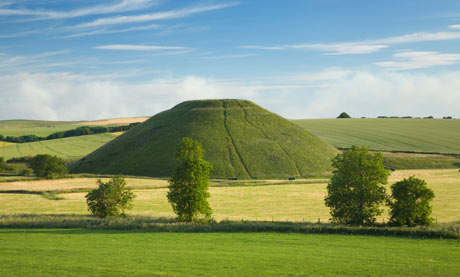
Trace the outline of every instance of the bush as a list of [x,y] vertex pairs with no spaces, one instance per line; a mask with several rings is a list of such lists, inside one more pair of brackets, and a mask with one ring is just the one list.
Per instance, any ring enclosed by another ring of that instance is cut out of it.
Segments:
[[351,118],[350,115],[349,116],[346,112],[342,112],[337,118]]
[[325,203],[331,210],[332,221],[341,224],[369,225],[375,222],[375,217],[381,214],[382,210],[379,207],[386,199],[385,189],[382,184],[386,184],[389,173],[384,167],[382,153],[371,154],[367,148],[353,146],[351,149],[337,155],[333,160],[333,164],[334,170],[330,182],[327,187],[328,194],[325,199]]
[[0,172],[4,172],[11,171],[12,169],[12,167],[8,165],[5,161],[3,157],[0,157]]
[[174,211],[178,216],[179,221],[183,221],[190,222],[198,219],[199,214],[204,215],[205,219],[210,219],[212,212],[207,199],[210,196],[208,192],[209,182],[209,175],[213,165],[202,159],[204,151],[200,143],[190,138],[184,138],[177,148],[176,159],[180,161],[180,165],[175,170],[170,180],[169,191],[167,195],[168,199],[171,204]]
[[398,226],[403,226],[430,225],[432,222],[431,214],[432,208],[429,204],[434,197],[434,192],[428,188],[425,181],[412,176],[395,183],[391,186],[392,190],[392,199],[387,200],[390,208],[390,224]]
[[30,166],[37,177],[43,177],[49,179],[53,179],[65,176],[68,172],[67,168],[64,161],[60,158],[46,154],[38,155],[31,159]]
[[91,191],[85,196],[88,208],[91,213],[96,216],[102,218],[109,216],[115,216],[124,215],[124,210],[132,208],[132,201],[135,197],[134,193],[126,185],[125,179],[119,176],[106,183],[102,182],[101,180],[97,180],[98,188]]

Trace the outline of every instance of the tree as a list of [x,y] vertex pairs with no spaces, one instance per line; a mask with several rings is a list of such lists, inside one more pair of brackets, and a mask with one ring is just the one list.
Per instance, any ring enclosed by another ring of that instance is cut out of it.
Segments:
[[213,166],[202,158],[204,151],[200,143],[190,138],[183,138],[176,151],[175,158],[180,162],[169,181],[169,191],[167,195],[168,200],[177,216],[180,221],[190,222],[198,219],[199,214],[203,215],[206,219],[210,219],[212,214],[212,210],[207,200],[210,196],[208,192],[209,182],[209,175]]
[[332,221],[338,223],[344,224],[367,225],[374,223],[376,216],[381,214],[382,210],[378,207],[386,198],[385,189],[383,184],[386,184],[389,173],[383,166],[383,158],[381,153],[371,154],[367,148],[354,146],[350,149],[338,155],[332,160],[334,169],[330,182],[327,187],[328,194],[325,198],[325,203],[331,210]]
[[105,183],[100,180],[97,180],[98,188],[91,191],[85,196],[88,208],[91,213],[96,216],[102,218],[109,216],[115,216],[124,215],[124,210],[132,208],[132,202],[135,196],[131,189],[126,186],[126,182],[124,178],[120,176],[118,176]]
[[3,157],[0,157],[0,172],[12,171],[12,167],[6,163]]
[[40,177],[44,177],[48,179],[53,179],[61,177],[67,174],[68,172],[67,168],[64,161],[60,158],[46,154],[41,154],[43,155],[38,155],[32,158],[30,162],[30,166],[36,176]]
[[351,118],[351,116],[345,112],[343,112],[336,118]]
[[395,183],[391,186],[392,192],[392,199],[387,200],[390,208],[390,224],[400,226],[405,225],[409,226],[424,225],[430,225],[432,222],[432,218],[430,217],[432,209],[430,202],[434,197],[434,192],[428,188],[426,182],[423,180],[412,176]]

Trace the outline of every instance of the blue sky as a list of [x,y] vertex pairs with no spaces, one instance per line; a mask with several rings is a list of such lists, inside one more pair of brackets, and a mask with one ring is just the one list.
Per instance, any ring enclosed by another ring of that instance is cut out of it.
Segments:
[[20,118],[62,120],[95,119],[113,117],[152,115],[186,100],[213,98],[242,98],[251,100],[272,111],[289,118],[328,118],[345,111],[356,117],[374,117],[379,115],[448,116],[460,117],[460,2],[453,0],[370,1],[366,0],[255,1],[186,1],[150,0],[62,1],[0,0],[0,119]]

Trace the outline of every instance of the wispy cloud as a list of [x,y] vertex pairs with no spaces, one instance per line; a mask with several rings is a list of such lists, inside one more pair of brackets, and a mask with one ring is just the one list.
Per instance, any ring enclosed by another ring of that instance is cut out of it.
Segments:
[[460,29],[460,24],[455,24],[457,25],[450,25],[449,28],[454,29]]
[[136,10],[142,9],[156,4],[156,1],[146,0],[122,0],[122,1],[108,5],[98,5],[90,7],[80,9],[76,9],[68,11],[37,10],[25,9],[4,9],[6,8],[0,9],[0,16],[32,16],[26,20],[28,21],[41,20],[60,19],[86,16],[102,14],[106,14]]
[[211,56],[205,56],[204,59],[217,60],[226,59],[230,59],[245,58],[250,57],[257,56],[257,54],[232,54],[234,55],[229,55]]
[[330,55],[362,54],[374,53],[389,47],[394,44],[414,43],[418,42],[435,41],[460,39],[460,32],[437,32],[433,33],[420,32],[416,33],[377,39],[351,42],[327,43],[318,43],[314,44],[310,43],[285,45],[265,46],[252,45],[242,46],[239,48],[278,51],[282,50],[303,49],[320,51]]
[[225,3],[223,4],[207,5],[191,7],[175,10],[138,15],[117,16],[97,19],[93,21],[85,23],[80,24],[75,26],[77,28],[86,28],[102,26],[120,24],[134,23],[151,21],[173,19],[187,17],[192,15],[209,11],[217,10],[227,8],[236,5],[236,3]]
[[425,68],[432,67],[436,66],[449,65],[460,63],[460,54],[443,54],[436,52],[401,52],[392,56],[398,60],[394,61],[387,61],[374,63],[378,66],[395,70],[405,70]]
[[70,38],[87,36],[96,35],[110,34],[117,33],[121,33],[137,31],[144,31],[149,30],[160,29],[161,27],[160,25],[154,24],[149,24],[151,25],[141,26],[137,26],[128,28],[118,29],[99,29],[91,31],[79,32],[69,35],[63,36],[60,38]]
[[119,50],[140,51],[156,51],[181,50],[185,50],[189,48],[177,46],[155,46],[139,45],[119,44],[114,44],[112,45],[105,45],[93,47],[96,49],[107,50]]

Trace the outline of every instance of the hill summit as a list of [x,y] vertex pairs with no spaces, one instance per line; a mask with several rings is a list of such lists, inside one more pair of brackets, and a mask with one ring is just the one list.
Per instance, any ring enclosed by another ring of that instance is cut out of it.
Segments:
[[258,106],[250,101],[242,100],[226,99],[222,100],[207,100],[187,101],[154,116],[123,134],[72,165],[71,172],[80,172],[106,174],[121,174],[160,177],[169,177],[178,163],[174,158],[176,147],[183,137],[189,137],[201,142],[205,151],[204,159],[212,163],[214,167],[210,177],[217,178],[237,177],[242,178],[275,178],[291,176],[301,177],[321,175],[331,170],[331,160],[337,152],[335,148],[287,120]]

